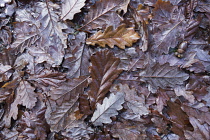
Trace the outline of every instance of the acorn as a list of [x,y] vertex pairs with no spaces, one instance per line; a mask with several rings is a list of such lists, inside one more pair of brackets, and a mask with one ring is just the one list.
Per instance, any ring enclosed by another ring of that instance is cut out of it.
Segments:
[[188,42],[187,41],[183,41],[179,46],[177,51],[179,52],[177,53],[184,53],[186,51],[188,44]]

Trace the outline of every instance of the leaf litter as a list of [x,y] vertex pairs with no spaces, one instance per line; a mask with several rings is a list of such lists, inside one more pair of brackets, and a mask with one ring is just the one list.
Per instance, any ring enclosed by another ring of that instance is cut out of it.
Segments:
[[157,139],[167,140],[192,139],[206,140],[210,139],[210,122],[209,118],[210,96],[210,16],[210,2],[205,0],[176,1],[172,0],[165,1],[161,0],[61,0],[26,1],[22,0],[1,0],[0,5],[0,107],[0,139],[17,140],[22,139],[43,140],[47,139],[51,140],[78,139],[90,140],[99,139],[107,140],[120,139],[146,140]]

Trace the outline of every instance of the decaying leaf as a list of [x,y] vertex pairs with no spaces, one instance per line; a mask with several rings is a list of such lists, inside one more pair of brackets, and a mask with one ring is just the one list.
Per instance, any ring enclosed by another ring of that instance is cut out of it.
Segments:
[[210,115],[209,111],[210,103],[210,33],[209,23],[210,19],[210,0],[97,0],[0,0],[0,139],[4,140],[43,140],[47,139],[52,140],[64,139],[69,140],[131,140],[210,140]]
[[15,32],[17,35],[16,34],[17,38],[17,39],[11,46],[11,48],[16,49],[17,52],[21,52],[22,53],[25,49],[26,48],[32,47],[30,46],[33,45],[39,38],[38,30],[36,26],[29,22],[23,21],[25,22],[19,22],[15,24]]
[[61,19],[67,20],[66,19],[72,20],[74,16],[74,14],[79,13],[81,8],[85,5],[85,0],[64,0],[62,4],[62,10]]
[[28,82],[26,81],[21,81],[19,84],[18,88],[17,86],[17,96],[15,101],[13,102],[16,102],[17,100],[18,104],[23,104],[21,105],[26,106],[26,108],[32,109],[35,105],[35,104],[37,101],[37,97],[38,95],[34,92],[35,90],[35,88],[31,86],[32,85]]
[[49,86],[50,85],[55,87],[59,87],[59,84],[62,82],[66,81],[65,76],[63,73],[61,73],[50,71],[46,69],[44,70],[42,70],[39,74],[33,75],[32,74],[29,78],[29,80],[35,81],[40,84],[45,86]]
[[103,124],[101,123],[108,124],[106,123],[110,123],[113,121],[110,118],[110,117],[115,116],[119,113],[117,111],[122,109],[123,108],[122,105],[124,102],[124,93],[117,92],[116,94],[111,94],[109,98],[106,98],[104,99],[102,104],[97,103],[97,108],[93,115],[91,119],[91,122],[96,126],[100,126]]
[[97,33],[86,40],[86,44],[91,45],[95,45],[97,44],[101,46],[101,47],[105,47],[105,45],[107,45],[112,48],[115,46],[113,45],[115,45],[122,49],[125,49],[125,46],[131,47],[133,43],[134,43],[140,38],[138,34],[139,33],[136,33],[132,27],[128,28],[127,29],[125,24],[122,25],[120,25],[117,29],[113,31],[113,26],[111,26],[107,27],[105,31],[102,33],[101,31],[97,32]]
[[134,140],[145,139],[146,137],[145,132],[146,134],[145,129],[145,127],[140,124],[136,124],[136,123],[134,124],[126,122],[120,123],[122,122],[117,122],[111,129],[112,134],[113,132],[113,137],[118,138],[122,140],[127,140],[132,138],[132,140]]
[[62,136],[63,135],[70,138],[77,139],[81,139],[83,138],[90,139],[89,134],[94,133],[93,129],[92,128],[87,126],[83,121],[76,121],[72,123],[71,126],[70,126],[65,130],[67,131],[62,132]]
[[0,82],[1,82],[5,81],[4,82],[8,81],[10,77],[12,74],[12,72],[8,72],[12,67],[9,65],[4,65],[0,63]]
[[173,132],[181,137],[184,137],[184,133],[183,130],[185,130],[185,129],[190,131],[194,130],[192,129],[192,125],[190,123],[189,118],[186,113],[182,110],[180,105],[176,103],[169,101],[168,100],[167,104],[169,107],[168,111],[167,112],[170,117],[170,118],[172,122],[172,127],[171,129]]
[[7,114],[6,125],[9,126],[11,125],[11,119],[12,117],[15,121],[17,119],[18,111],[18,105],[22,105],[29,109],[32,109],[36,104],[37,100],[37,96],[38,96],[35,92],[35,88],[32,86],[31,85],[28,81],[23,80],[17,83],[19,83],[19,84],[16,91],[16,95],[14,101],[10,106],[10,109],[8,114]]
[[0,134],[1,138],[9,140],[16,140],[18,138],[18,134],[19,134],[17,130],[15,129],[9,130],[11,129],[5,128],[3,130],[2,129],[0,133],[2,134]]
[[[66,29],[66,25],[63,23],[59,22],[58,9],[59,8],[57,4],[54,4],[50,2],[39,2],[37,3],[36,3],[34,9],[36,13],[37,11],[37,15],[34,18],[33,12],[29,9],[25,10],[25,9],[17,11],[16,21],[23,22],[25,22],[27,28],[28,27],[32,26],[31,31],[26,29],[16,34],[20,34],[21,38],[17,40],[16,41],[11,47],[11,48],[15,48],[19,46],[23,46],[25,49],[24,44],[30,43],[29,44],[30,47],[36,41],[37,45],[35,53],[34,51],[30,51],[33,56],[37,56],[37,59],[39,59],[40,52],[42,54],[48,55],[50,56],[46,57],[43,56],[41,61],[38,61],[38,63],[42,63],[42,62],[46,61],[51,64],[55,65],[59,65],[62,61],[64,54],[64,48],[66,48],[67,47],[66,42],[66,36],[62,31],[62,29]],[[17,51],[19,51],[20,52],[24,50],[23,49]],[[37,41],[37,35],[39,36]],[[29,36],[26,35],[29,34]]]

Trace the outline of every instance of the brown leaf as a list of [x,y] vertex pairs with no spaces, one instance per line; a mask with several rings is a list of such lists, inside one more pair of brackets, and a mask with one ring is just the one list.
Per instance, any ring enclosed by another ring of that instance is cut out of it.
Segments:
[[0,90],[0,102],[1,104],[4,100],[8,99],[7,98],[11,93],[8,89],[2,88]]
[[20,137],[23,137],[29,139],[36,139],[45,140],[47,136],[47,132],[50,131],[46,128],[48,128],[48,126],[47,124],[44,116],[45,116],[46,107],[45,106],[41,108],[40,107],[37,111],[35,110],[34,110],[31,112],[30,113],[26,111],[20,120],[18,124],[18,131],[22,133],[19,134]]
[[76,78],[72,79],[67,79],[69,80],[59,84],[59,86],[53,87],[50,88],[49,94],[51,99],[56,101],[58,105],[60,105],[65,102],[67,101],[67,102],[71,100],[75,100],[73,99],[77,98],[78,94],[82,94],[84,92],[84,88],[86,88],[88,83],[87,80],[88,77],[83,76],[83,77]]
[[113,125],[111,129],[112,135],[114,138],[118,138],[122,140],[126,140],[130,139],[135,140],[146,139],[147,136],[146,135],[145,129],[146,129],[142,124],[132,123],[126,122],[126,121],[122,123],[120,122],[118,122],[114,125]]
[[153,48],[156,53],[161,54],[163,53],[168,54],[169,48],[169,47],[174,48],[176,47],[179,41],[179,40],[183,40],[183,29],[182,25],[185,18],[184,19],[183,11],[178,9],[178,7],[177,6],[173,6],[169,1],[165,2],[167,1],[158,0],[155,5],[155,9],[153,9],[154,16],[152,20],[153,20],[155,27],[156,27],[153,32],[154,42]]
[[183,111],[187,113],[187,115],[195,118],[200,121],[203,125],[203,123],[208,123],[206,124],[210,125],[210,113],[207,107],[201,104],[200,106],[202,107],[197,106],[199,107],[194,106],[196,107],[192,107],[185,105],[182,106]]
[[175,85],[182,85],[184,81],[188,79],[189,77],[190,76],[186,73],[180,70],[176,67],[175,66],[171,67],[170,67],[168,63],[163,64],[165,65],[161,65],[158,63],[153,64],[155,65],[148,65],[145,70],[140,72],[139,75],[142,81],[148,82],[150,84],[149,89],[152,93],[156,92],[159,87],[163,89],[164,89],[168,87],[172,87],[173,88],[177,86]]
[[68,68],[67,75],[68,78],[77,78],[80,76],[84,76],[89,75],[88,69],[89,65],[90,53],[88,48],[85,44],[86,34],[83,32],[81,32],[76,35],[72,37],[75,37],[70,40],[69,41],[69,46],[66,50],[66,52],[64,58],[65,58],[63,63],[62,66],[66,68]]
[[173,132],[181,137],[184,137],[184,133],[183,130],[190,130],[191,132],[192,128],[192,127],[189,121],[189,118],[187,114],[182,110],[180,105],[176,103],[169,101],[167,101],[167,104],[169,108],[167,111],[167,112],[170,117],[172,123],[172,127],[171,129]]
[[112,84],[112,83],[118,76],[122,71],[123,70],[118,70],[117,68],[120,62],[120,59],[115,57],[110,51],[106,50],[98,52],[95,55],[91,56],[90,61],[91,59],[92,66],[90,67],[90,71],[92,80],[89,86],[90,86],[90,90],[88,94],[90,98],[91,109],[92,107],[93,111],[95,109],[95,105],[98,101],[100,103],[103,99],[109,90]]
[[66,81],[65,74],[51,71],[46,69],[42,70],[39,74],[35,75],[31,75],[28,80],[32,80],[40,84],[41,85],[48,86],[50,85],[55,87],[59,87],[59,84],[62,82]]
[[185,131],[185,135],[186,139],[195,140],[206,140],[210,139],[210,126],[206,124],[201,124],[197,119],[193,117],[189,117],[190,121],[190,122],[193,126],[194,130],[193,132],[189,131]]
[[103,33],[101,31],[97,32],[97,33],[86,40],[86,44],[90,45],[94,45],[97,44],[101,46],[101,47],[105,47],[105,45],[107,45],[112,48],[115,46],[113,45],[115,45],[122,49],[125,49],[125,46],[131,47],[133,43],[134,43],[140,38],[138,34],[136,33],[132,27],[128,28],[127,29],[125,24],[121,25],[120,25],[117,29],[113,31],[113,26],[109,26]]
[[160,113],[162,114],[162,109],[163,111],[164,106],[167,106],[167,101],[170,99],[166,91],[165,91],[161,89],[157,92],[158,96],[156,99],[157,109],[159,112]]
[[108,0],[99,0],[101,1],[97,1],[93,6],[92,5],[89,12],[86,16],[84,20],[85,20],[84,24],[80,29],[84,28],[88,30],[100,28],[104,28],[108,26],[114,25],[118,26],[121,20],[121,17],[114,11],[122,4],[123,4],[121,0],[114,0],[116,1]]
[[81,113],[88,115],[92,114],[93,112],[90,107],[90,102],[88,100],[88,95],[84,94],[81,94],[79,98],[79,109]]

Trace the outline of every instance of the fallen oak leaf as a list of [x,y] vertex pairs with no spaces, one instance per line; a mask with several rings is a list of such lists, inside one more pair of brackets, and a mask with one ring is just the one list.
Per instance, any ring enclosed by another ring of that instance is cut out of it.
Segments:
[[91,122],[96,126],[101,126],[103,122],[104,123],[107,124],[112,122],[113,121],[109,118],[116,115],[118,115],[118,114],[117,110],[121,110],[123,108],[122,104],[124,103],[124,93],[118,92],[115,94],[112,93],[108,99],[107,97],[103,100],[103,104],[101,104],[97,103],[97,109],[94,113],[91,119]]
[[101,31],[97,32],[97,33],[86,40],[86,44],[90,45],[94,45],[97,44],[101,46],[101,47],[105,47],[107,45],[111,48],[115,47],[113,46],[115,45],[122,49],[125,49],[125,46],[131,47],[133,43],[134,43],[141,37],[138,35],[139,34],[135,32],[133,27],[128,28],[127,29],[125,24],[121,24],[117,29],[113,31],[113,26],[111,26],[107,27],[105,31],[102,33]]
[[81,12],[81,10],[80,10],[85,4],[85,0],[65,0],[62,4],[62,13],[61,18],[65,20],[67,19],[72,20],[75,14]]

